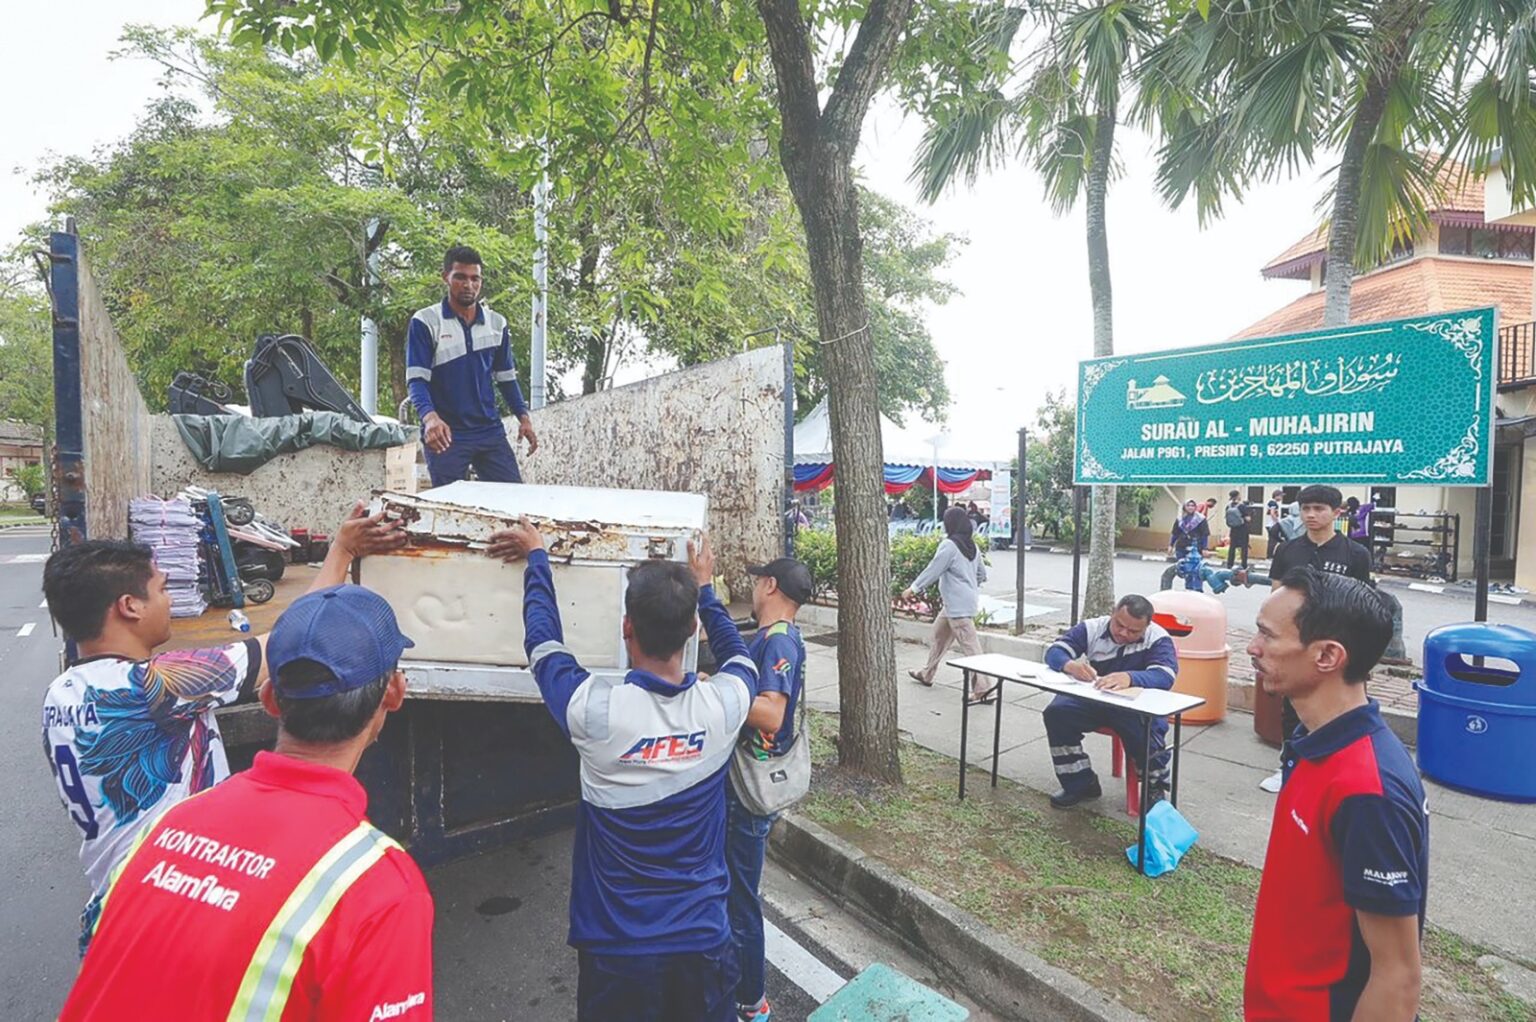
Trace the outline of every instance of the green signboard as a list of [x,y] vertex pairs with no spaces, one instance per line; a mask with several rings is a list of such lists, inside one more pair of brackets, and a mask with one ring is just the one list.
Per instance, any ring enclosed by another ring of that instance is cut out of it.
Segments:
[[1079,484],[1277,483],[1400,484],[1479,486],[1490,484],[1496,337],[1496,310],[1489,308],[1137,355],[1107,357],[1081,362],[1078,393],[1076,479]]

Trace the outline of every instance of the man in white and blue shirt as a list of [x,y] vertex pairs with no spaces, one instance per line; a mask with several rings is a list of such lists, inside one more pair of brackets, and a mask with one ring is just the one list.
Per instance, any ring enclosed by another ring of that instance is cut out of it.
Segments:
[[537,451],[538,441],[517,378],[506,318],[479,302],[483,283],[481,256],[469,246],[455,246],[445,253],[443,278],[449,294],[442,302],[417,311],[410,322],[406,347],[407,390],[421,420],[428,467],[434,488],[464,478],[471,465],[481,481],[522,482],[517,460],[498,412],[496,390],[519,421],[518,437],[529,442],[529,455]]
[[[689,546],[689,565],[655,559],[634,566],[627,577],[623,631],[630,668],[623,678],[589,675],[565,645],[548,555],[539,532],[525,521],[490,538],[489,555],[511,560],[526,556],[523,613],[529,663],[547,708],[580,756],[581,797],[574,838],[568,943],[579,951],[578,1020],[735,1022],[738,967],[727,910],[726,785],[731,756],[758,689],[758,672],[745,642],[712,588],[714,558],[707,540]],[[683,668],[685,650],[701,621],[721,668],[705,681]]]

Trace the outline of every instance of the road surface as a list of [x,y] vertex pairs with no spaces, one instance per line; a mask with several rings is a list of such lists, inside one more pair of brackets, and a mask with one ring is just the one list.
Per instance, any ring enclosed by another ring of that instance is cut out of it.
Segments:
[[[1025,554],[1026,604],[1050,611],[1029,617],[1030,623],[1066,625],[1070,618],[1072,556],[1031,550]],[[1440,625],[1473,620],[1473,600],[1462,595],[1424,593],[1393,584],[1386,589],[1403,604],[1405,644],[1414,662],[1420,662],[1425,634]],[[1116,591],[1120,594],[1156,592],[1167,560],[1146,561],[1120,557],[1115,560]],[[1268,594],[1268,587],[1257,586],[1247,589],[1235,586],[1220,596],[1226,606],[1230,629],[1250,633],[1260,605]],[[989,581],[983,585],[983,593],[1011,603],[1014,598],[1016,562],[1014,550],[989,552]],[[1517,625],[1536,632],[1536,608],[1489,603],[1489,621]],[[1086,552],[1082,571],[1086,580]]]

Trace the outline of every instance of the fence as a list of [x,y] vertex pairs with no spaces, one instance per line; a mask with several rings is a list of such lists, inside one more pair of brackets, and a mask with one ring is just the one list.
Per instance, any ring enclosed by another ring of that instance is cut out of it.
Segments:
[[1526,322],[1503,327],[1499,331],[1499,368],[1497,384],[1501,386],[1536,383],[1536,323]]

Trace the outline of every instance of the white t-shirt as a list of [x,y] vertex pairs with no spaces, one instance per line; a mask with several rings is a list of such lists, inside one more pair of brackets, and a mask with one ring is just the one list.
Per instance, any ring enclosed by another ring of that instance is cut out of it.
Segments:
[[261,646],[255,639],[224,647],[166,652],[138,662],[111,655],[89,658],[72,666],[50,684],[42,709],[44,747],[66,811],[82,832],[81,863],[94,895],[102,894],[111,873],[140,830],[181,800],[227,779],[230,770],[213,710],[251,692],[261,665]]

